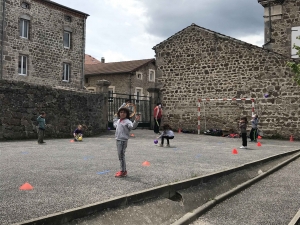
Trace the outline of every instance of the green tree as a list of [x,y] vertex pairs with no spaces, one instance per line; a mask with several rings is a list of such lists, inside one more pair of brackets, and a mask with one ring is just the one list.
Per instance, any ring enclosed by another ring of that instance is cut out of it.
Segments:
[[[294,77],[294,79],[299,86],[300,84],[300,66],[299,62],[289,62],[288,61],[287,66],[289,66],[295,74]],[[298,46],[294,44],[292,48],[297,50],[297,53],[296,53],[300,59],[300,46]],[[300,36],[299,36],[296,38],[300,40]]]

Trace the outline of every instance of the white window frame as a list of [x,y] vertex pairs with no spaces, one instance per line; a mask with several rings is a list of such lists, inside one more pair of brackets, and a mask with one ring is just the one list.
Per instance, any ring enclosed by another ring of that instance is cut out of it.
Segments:
[[293,45],[296,44],[298,46],[300,46],[300,40],[296,38],[299,36],[300,36],[300,26],[296,26],[298,27],[292,27],[291,30],[291,58],[299,58],[299,57],[297,54],[296,56],[297,50],[293,48]]
[[[151,82],[155,82],[155,70],[151,69],[149,69],[149,81]],[[153,72],[153,79],[151,79],[151,72]]]
[[[24,55],[20,55],[19,57],[18,64],[18,74],[23,76],[27,76],[28,66],[28,57]],[[25,72],[23,67],[23,65],[24,67],[24,60],[26,64],[25,67]],[[19,72],[19,65],[21,62],[21,69]]]
[[[71,45],[71,32],[64,30],[63,35],[63,42],[64,48],[69,49],[70,49]],[[67,39],[68,43],[68,47],[66,44],[65,46],[65,34],[68,34],[68,41]]]
[[[136,76],[137,74],[137,79],[142,80],[143,78],[143,74],[141,72],[137,72]],[[138,77],[140,74],[140,78]]]
[[[142,97],[139,96],[145,96],[143,94],[143,88],[139,87],[136,87],[135,90],[135,99],[138,100],[142,100]],[[140,92],[140,93],[138,96],[138,89]]]
[[70,71],[71,67],[69,63],[63,63],[63,77],[62,81],[65,82],[69,82],[70,80]]
[[[112,98],[113,97],[116,97],[115,90],[115,86],[109,86],[108,88],[109,92],[112,88],[113,94]],[[110,95],[109,97],[111,97]]]
[[[20,18],[20,28],[19,32],[20,32],[19,34],[21,38],[28,39],[29,39],[29,26],[30,20],[27,20],[23,18]],[[26,25],[27,31],[26,33],[25,27]]]
[[96,88],[94,87],[88,87],[87,90],[92,92],[96,92]]

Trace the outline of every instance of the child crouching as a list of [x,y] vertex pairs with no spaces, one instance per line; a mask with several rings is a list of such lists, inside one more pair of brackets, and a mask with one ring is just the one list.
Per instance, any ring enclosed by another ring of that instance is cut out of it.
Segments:
[[75,129],[74,133],[73,131],[74,141],[82,141],[83,132],[82,131],[82,125],[78,125],[77,129]]
[[170,147],[169,139],[170,141],[170,139],[174,139],[174,134],[172,130],[172,129],[169,124],[164,124],[163,126],[163,130],[162,134],[158,137],[157,138],[157,139],[161,138],[161,144],[158,146],[163,147],[164,141],[165,138],[167,140],[167,144],[166,147]]

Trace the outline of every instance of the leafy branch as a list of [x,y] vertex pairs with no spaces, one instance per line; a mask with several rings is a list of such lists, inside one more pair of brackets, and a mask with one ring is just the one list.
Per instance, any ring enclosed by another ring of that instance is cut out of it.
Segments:
[[[295,74],[294,77],[295,82],[299,85],[300,85],[300,64],[297,62],[289,62],[288,61],[287,66],[290,67]],[[296,54],[300,59],[300,46],[297,46],[295,43],[292,48],[297,50]],[[296,37],[296,38],[300,40],[300,36]]]

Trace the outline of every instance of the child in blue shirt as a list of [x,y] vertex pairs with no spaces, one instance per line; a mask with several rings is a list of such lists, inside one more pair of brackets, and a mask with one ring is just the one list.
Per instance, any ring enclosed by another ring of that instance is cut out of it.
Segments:
[[77,140],[82,141],[83,132],[82,131],[82,125],[78,125],[77,129],[75,129],[74,133],[73,131],[74,141],[79,141]]

